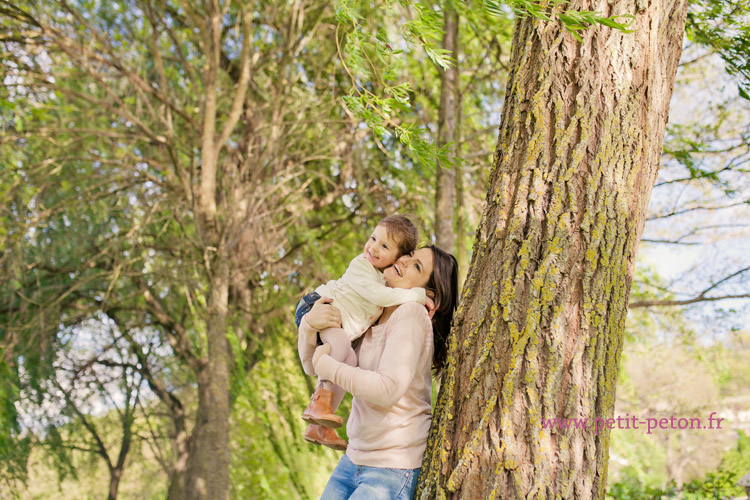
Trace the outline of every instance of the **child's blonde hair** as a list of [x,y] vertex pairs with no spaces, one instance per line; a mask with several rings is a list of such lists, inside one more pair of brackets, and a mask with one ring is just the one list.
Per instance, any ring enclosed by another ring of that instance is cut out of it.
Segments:
[[416,248],[418,240],[418,231],[410,219],[401,215],[391,215],[381,220],[378,224],[384,226],[389,237],[396,241],[398,246],[399,256],[408,255],[412,253]]

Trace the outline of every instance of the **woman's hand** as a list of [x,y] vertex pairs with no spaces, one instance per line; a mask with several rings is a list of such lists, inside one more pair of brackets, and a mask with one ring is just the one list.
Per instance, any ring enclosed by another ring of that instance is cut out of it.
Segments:
[[333,299],[326,297],[321,297],[313,306],[309,312],[303,317],[311,328],[319,332],[327,328],[341,328],[341,314],[338,308],[332,305]]

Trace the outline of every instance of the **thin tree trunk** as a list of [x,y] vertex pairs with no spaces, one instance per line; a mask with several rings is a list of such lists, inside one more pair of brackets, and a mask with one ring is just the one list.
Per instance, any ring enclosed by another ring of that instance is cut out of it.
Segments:
[[215,263],[214,274],[211,285],[211,294],[208,307],[207,335],[208,357],[205,367],[198,376],[198,393],[199,397],[195,428],[191,437],[187,477],[187,499],[192,500],[229,500],[229,473],[230,455],[229,451],[230,379],[231,349],[226,337],[229,281],[229,267],[227,258],[220,247]]
[[652,186],[656,178],[671,93],[685,27],[687,0],[631,1],[575,1],[562,8],[597,11],[607,15],[635,14],[633,34],[599,26],[582,32],[583,44],[577,42],[556,22],[541,22],[528,17],[517,20],[513,43],[512,66],[485,207],[475,240],[471,266],[451,337],[448,361],[416,498],[543,498],[586,499],[605,497],[610,430],[543,428],[544,420],[556,418],[611,418],[632,273]]
[[184,412],[181,406],[177,408],[177,414],[173,413],[172,418],[175,428],[175,434],[173,440],[173,454],[174,452],[173,464],[169,473],[169,488],[167,494],[167,500],[186,500],[186,483],[190,438],[185,427],[185,419]]
[[462,153],[461,149],[458,145],[462,143],[462,107],[461,98],[462,94],[459,87],[457,87],[457,104],[458,112],[456,130],[457,145],[455,151],[456,152],[455,175],[455,189],[456,197],[454,209],[455,219],[455,233],[456,241],[454,254],[457,260],[458,268],[458,281],[459,289],[464,284],[468,269],[467,232],[467,210],[465,206],[465,194],[463,164],[461,160]]
[[121,468],[115,468],[110,470],[110,477],[109,490],[107,500],[116,500],[118,492],[120,480],[122,475],[123,469]]
[[128,393],[128,403],[125,408],[125,414],[123,418],[123,436],[116,465],[110,468],[110,480],[108,500],[116,500],[118,492],[120,481],[124,470],[126,458],[131,444],[133,419],[133,412],[135,409],[135,404],[131,407],[129,401],[130,396]]
[[[458,16],[447,1],[445,13],[443,47],[456,59],[454,64],[448,69],[441,72],[441,91],[438,126],[438,145],[441,147],[449,143],[453,143],[448,154],[449,160],[455,158],[456,148],[456,123],[458,112],[459,73],[457,56],[458,34]],[[451,253],[454,252],[455,239],[454,224],[455,182],[455,171],[452,165],[437,163],[437,175],[435,225],[436,244],[441,248]]]
[[229,275],[229,258],[227,254],[226,241],[221,238],[221,222],[217,216],[217,191],[218,161],[222,138],[217,137],[217,78],[220,62],[221,32],[221,14],[218,4],[209,2],[206,6],[207,11],[205,28],[202,33],[205,46],[206,62],[204,74],[203,129],[201,148],[201,168],[197,219],[203,247],[209,281],[206,327],[207,357],[197,373],[198,397],[198,406],[195,425],[190,440],[188,463],[186,475],[186,499],[191,500],[229,500],[229,425],[230,403],[229,399],[231,351],[227,337],[227,326]]

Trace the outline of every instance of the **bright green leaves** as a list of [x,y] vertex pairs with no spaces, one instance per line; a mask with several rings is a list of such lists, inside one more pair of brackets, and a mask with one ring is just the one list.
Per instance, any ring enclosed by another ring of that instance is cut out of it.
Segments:
[[29,451],[29,438],[19,438],[20,427],[17,422],[17,412],[14,404],[18,399],[18,387],[15,383],[16,375],[11,367],[4,361],[5,354],[0,347],[0,485],[6,480],[13,478],[21,478],[25,476],[26,463]]
[[[394,153],[387,148],[391,137],[395,137],[410,153],[415,163],[429,170],[434,169],[437,160],[445,161],[445,150],[435,147],[428,138],[427,131],[418,125],[414,117],[412,85],[407,81],[400,81],[407,51],[422,50],[438,67],[447,68],[451,62],[446,51],[439,47],[442,37],[442,15],[428,7],[420,4],[411,5],[407,2],[386,2],[375,11],[370,11],[371,6],[354,0],[336,2],[337,44],[342,64],[352,83],[352,89],[342,100],[347,111],[363,122],[376,136],[380,149],[390,156]],[[404,19],[400,39],[390,36],[378,20],[383,19]]]
[[739,77],[738,90],[741,97],[750,101],[750,0],[693,0],[687,19],[687,32],[689,39],[696,42],[709,47],[721,56],[725,63],[727,73]]
[[[634,15],[627,15],[606,17],[597,12],[591,11],[584,11],[566,10],[560,13],[552,14],[556,6],[568,4],[569,0],[534,1],[530,0],[510,0],[504,3],[519,16],[530,16],[551,23],[555,17],[559,20],[575,39],[581,43],[582,39],[578,32],[586,29],[595,24],[599,24],[628,33],[633,31],[627,29],[632,21]],[[504,17],[506,13],[502,6],[503,2],[488,0],[484,2],[484,7],[490,12]],[[620,19],[626,21],[621,23]]]
[[404,25],[403,30],[404,39],[409,43],[416,46],[421,46],[427,55],[433,62],[444,70],[451,66],[454,62],[450,56],[450,52],[439,47],[443,34],[442,26],[443,22],[442,12],[432,10],[428,7],[416,3],[413,7],[415,18]]
[[[424,128],[417,126],[414,107],[414,96],[411,87],[399,80],[407,56],[421,53],[443,71],[455,63],[450,52],[441,47],[443,32],[443,11],[435,4],[430,3],[388,0],[375,5],[357,0],[341,0],[335,3],[337,45],[341,61],[352,82],[352,89],[343,99],[344,107],[373,131],[383,152],[390,153],[385,145],[389,136],[394,136],[409,152],[417,164],[432,171],[437,161],[447,162],[446,152],[435,145]],[[577,40],[582,41],[578,32],[595,24],[599,24],[626,32],[633,15],[606,17],[596,12],[567,10],[554,14],[558,6],[568,4],[567,0],[553,0],[549,2],[514,0],[504,3],[489,0],[482,3],[483,10],[492,16],[506,18],[512,11],[521,16],[532,16],[545,21],[559,20]],[[400,37],[396,36],[395,22],[401,24]],[[461,11],[467,9],[458,1],[453,7]]]
[[[576,31],[584,30],[595,24],[599,24],[628,33],[632,33],[634,31],[626,29],[631,25],[634,15],[625,15],[621,16],[605,17],[597,12],[589,11],[566,11],[557,15],[558,19],[562,22],[566,29],[581,43],[582,39]],[[618,19],[627,19],[628,21],[619,23]]]

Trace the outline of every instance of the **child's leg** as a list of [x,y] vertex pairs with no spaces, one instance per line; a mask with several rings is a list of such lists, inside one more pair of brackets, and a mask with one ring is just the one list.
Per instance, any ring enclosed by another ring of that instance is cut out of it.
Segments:
[[[345,395],[346,391],[338,385],[331,382],[319,381],[319,387],[321,383],[326,383],[333,387],[330,389],[333,393],[332,401],[331,405],[334,412],[336,411],[339,406]],[[347,357],[342,361],[351,366],[357,366],[357,357],[355,352],[350,346],[350,351]]]
[[[330,428],[340,427],[343,423],[343,419],[335,414],[335,410],[339,405],[345,393],[343,389],[331,382],[319,378],[317,388],[311,399],[310,403],[302,414],[302,418],[309,423],[315,424]],[[324,329],[320,334],[321,340],[331,346],[331,356],[338,361],[356,365],[356,355],[353,350],[348,336],[345,331],[339,328]]]
[[351,342],[347,333],[342,328],[328,328],[320,332],[320,336],[322,341],[331,345],[331,351],[330,356],[338,361],[343,362],[347,357],[351,349]]
[[[356,355],[351,346],[351,342],[348,335],[343,329],[337,328],[328,328],[319,333],[322,341],[331,345],[331,351],[330,356],[334,358],[335,360],[356,366]],[[330,381],[319,379],[318,386],[334,392],[334,398],[332,404],[334,411],[340,403],[345,391]]]

